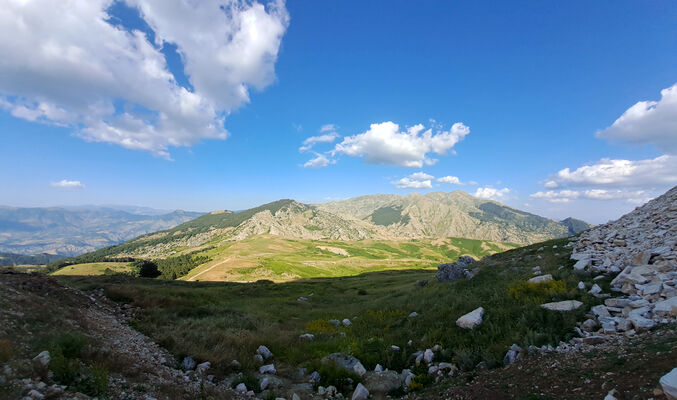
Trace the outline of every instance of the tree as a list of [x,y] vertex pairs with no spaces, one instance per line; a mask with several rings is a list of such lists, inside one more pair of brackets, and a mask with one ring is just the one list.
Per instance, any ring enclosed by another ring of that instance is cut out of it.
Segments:
[[133,263],[132,265],[136,270],[139,277],[154,278],[158,277],[161,274],[156,263],[146,260],[140,260]]

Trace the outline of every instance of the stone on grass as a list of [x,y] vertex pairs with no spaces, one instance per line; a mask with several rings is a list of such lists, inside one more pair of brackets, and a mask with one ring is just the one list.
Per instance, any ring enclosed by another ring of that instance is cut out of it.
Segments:
[[364,385],[370,393],[375,393],[386,394],[398,389],[402,386],[402,377],[395,371],[382,371],[378,372],[368,373],[363,380]]
[[545,282],[553,281],[552,275],[551,274],[547,274],[545,275],[537,276],[532,278],[528,280],[529,283],[536,284],[547,283]]
[[593,295],[598,294],[602,292],[602,288],[599,285],[595,284],[594,284],[590,290],[589,289],[588,293]]
[[259,354],[265,359],[269,359],[269,358],[273,357],[273,353],[264,345],[260,345],[257,349],[257,354]]
[[391,345],[391,350],[394,351],[400,351],[400,347],[395,345]]
[[416,312],[413,312],[409,314],[408,318],[414,318],[420,315]]
[[196,363],[193,357],[194,356],[188,356],[183,359],[181,366],[182,365],[183,370],[189,371],[195,369]]
[[42,373],[46,373],[48,369],[51,359],[49,351],[45,350],[45,351],[40,352],[37,356],[32,359],[32,363],[36,371]]
[[360,377],[366,373],[366,370],[362,364],[357,358],[340,353],[333,353],[322,359],[322,363],[325,364],[332,363],[348,371],[357,373]]
[[247,392],[247,388],[245,384],[243,383],[241,383],[236,386],[235,390],[242,393],[246,393]]
[[370,394],[368,390],[365,386],[360,383],[359,382],[357,386],[355,389],[351,398],[351,400],[367,400]]
[[469,275],[465,273],[468,272],[468,267],[476,262],[472,257],[468,256],[462,256],[454,263],[442,264],[438,265],[438,271],[436,276],[439,282],[451,282],[459,279],[465,276],[467,280],[472,278],[472,273]]
[[478,326],[482,323],[482,318],[485,311],[483,307],[479,307],[471,312],[464,315],[457,319],[456,322],[457,326],[466,329],[472,329]]
[[211,363],[208,361],[207,361],[197,365],[195,369],[197,373],[204,373],[211,367]]
[[351,326],[352,325],[351,321],[347,318],[342,320],[342,324],[347,327]]
[[313,371],[309,376],[309,380],[312,382],[316,382],[316,383],[321,381],[321,376],[317,371]]
[[546,304],[541,304],[541,307],[548,310],[553,311],[563,312],[570,311],[580,308],[583,304],[582,302],[575,300],[565,300],[565,301],[545,303]]
[[431,363],[434,358],[434,354],[432,350],[430,349],[426,349],[424,353],[424,360],[427,364]]
[[259,373],[262,374],[276,374],[276,370],[274,366],[274,364],[266,364],[268,365],[264,365],[259,368]]
[[306,333],[299,336],[302,339],[312,341],[314,339],[314,335],[309,333]]
[[580,281],[577,286],[579,290],[585,290],[586,288],[585,283],[581,281]]

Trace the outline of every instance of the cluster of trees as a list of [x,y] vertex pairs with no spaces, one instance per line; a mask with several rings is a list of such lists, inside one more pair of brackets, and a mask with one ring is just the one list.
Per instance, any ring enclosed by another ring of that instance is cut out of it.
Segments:
[[176,279],[189,273],[189,271],[198,266],[211,260],[206,256],[196,256],[192,254],[187,254],[168,258],[155,260],[155,264],[156,264],[160,273],[159,277],[163,279]]

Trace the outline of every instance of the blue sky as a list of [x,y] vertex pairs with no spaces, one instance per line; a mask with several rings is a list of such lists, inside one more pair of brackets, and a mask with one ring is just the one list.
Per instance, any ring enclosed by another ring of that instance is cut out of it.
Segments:
[[[0,204],[19,206],[126,204],[187,210],[242,209],[284,197],[311,203],[371,194],[462,190],[551,218],[578,217],[597,223],[617,217],[677,183],[677,4],[672,1],[582,1],[494,2],[390,1],[295,1],[258,4],[210,0],[193,7],[155,0],[93,1],[75,12],[73,4],[34,0],[20,6],[12,0],[0,15],[0,51],[10,62],[0,63],[0,136],[4,167],[0,173]],[[300,150],[309,137],[324,136],[308,150]]]

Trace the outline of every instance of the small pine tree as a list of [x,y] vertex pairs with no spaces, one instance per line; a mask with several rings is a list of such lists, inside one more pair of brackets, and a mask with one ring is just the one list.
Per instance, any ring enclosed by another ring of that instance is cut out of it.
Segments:
[[133,263],[133,267],[136,269],[138,277],[152,278],[156,278],[161,274],[156,263],[148,260],[140,260]]

